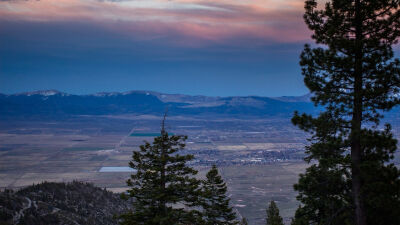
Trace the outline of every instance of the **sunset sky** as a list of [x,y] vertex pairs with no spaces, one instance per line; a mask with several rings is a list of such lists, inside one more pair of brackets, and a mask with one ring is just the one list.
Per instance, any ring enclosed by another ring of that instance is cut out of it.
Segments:
[[297,0],[111,0],[0,0],[0,93],[11,93],[43,89],[56,89],[70,93],[83,94],[104,91],[150,90],[171,93],[214,95],[224,96],[231,95],[260,95],[265,96],[298,95],[308,93],[303,84],[298,63],[299,55],[305,43],[310,43],[310,34],[303,21],[303,0]]

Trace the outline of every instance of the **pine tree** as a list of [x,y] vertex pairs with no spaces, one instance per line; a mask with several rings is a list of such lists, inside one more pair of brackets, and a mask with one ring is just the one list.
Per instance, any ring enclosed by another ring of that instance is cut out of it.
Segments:
[[279,209],[275,203],[274,201],[271,201],[268,208],[266,212],[267,212],[266,225],[283,225],[283,220],[279,213]]
[[306,149],[306,162],[317,161],[300,178],[295,188],[299,193],[298,199],[303,203],[300,214],[312,224],[355,224],[359,225],[374,224],[400,224],[399,185],[399,170],[390,162],[396,149],[396,142],[393,138],[388,124],[384,130],[379,130],[379,122],[382,117],[382,112],[389,110],[400,102],[397,96],[400,90],[400,61],[393,58],[392,45],[396,44],[400,35],[400,0],[334,0],[326,3],[324,10],[318,7],[316,0],[307,0],[305,4],[305,22],[314,33],[312,37],[321,47],[305,46],[300,63],[305,84],[313,94],[312,101],[317,105],[325,106],[325,110],[316,119],[309,115],[300,115],[296,113],[292,120],[295,125],[311,134],[311,143]]
[[248,222],[246,218],[244,217],[243,217],[240,223],[240,225],[248,225]]
[[202,196],[203,218],[206,225],[230,225],[239,224],[236,218],[236,214],[232,211],[234,210],[229,206],[230,202],[230,198],[226,197],[227,187],[221,176],[219,175],[217,167],[213,165],[209,172],[206,175],[206,179],[203,183]]
[[180,155],[179,153],[185,146],[185,141],[188,137],[174,135],[170,137],[164,128],[165,118],[164,116],[160,137],[155,137],[152,145],[148,142],[140,146],[140,151],[134,151],[129,166],[137,171],[134,175],[133,173],[127,183],[130,188],[128,191],[129,195],[133,200],[133,211],[119,216],[122,225],[140,224],[147,225],[166,225],[189,224],[196,224],[200,219],[198,211],[194,209],[198,207],[198,197],[200,189],[200,181],[195,178],[197,171],[185,164],[195,157],[192,155]]
[[310,225],[309,220],[306,215],[305,216],[303,210],[301,206],[300,205],[296,211],[295,216],[292,220],[291,223],[291,225]]

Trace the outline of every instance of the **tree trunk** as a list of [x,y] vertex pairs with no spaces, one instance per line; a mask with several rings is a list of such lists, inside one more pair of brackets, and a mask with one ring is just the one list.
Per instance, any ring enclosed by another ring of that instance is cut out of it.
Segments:
[[166,113],[165,113],[163,118],[161,130],[162,141],[161,148],[161,161],[160,182],[162,198],[161,197],[160,201],[162,216],[165,218],[167,214],[167,208],[165,198],[166,198],[165,193],[166,195],[166,163],[167,165],[166,158],[166,153],[168,146],[166,146],[166,142],[167,142],[165,134],[166,133],[165,128]]
[[362,59],[363,55],[362,30],[362,19],[360,15],[360,0],[355,0],[355,28],[356,32],[355,49],[355,56],[354,79],[354,92],[353,113],[352,117],[351,144],[352,177],[352,186],[353,198],[355,209],[355,219],[356,225],[366,225],[366,218],[364,206],[363,201],[361,194],[361,187],[362,183],[360,166],[362,158],[361,139],[360,137],[361,133],[362,115],[363,105],[362,98],[363,76],[362,65],[363,61]]

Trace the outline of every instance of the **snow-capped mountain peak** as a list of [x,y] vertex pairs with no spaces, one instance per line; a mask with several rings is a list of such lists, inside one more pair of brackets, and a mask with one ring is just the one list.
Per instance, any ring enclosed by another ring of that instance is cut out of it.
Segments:
[[66,93],[65,93],[55,90],[41,90],[39,91],[27,92],[19,94],[16,95],[23,95],[28,96],[39,95],[47,97],[55,95],[68,96],[70,95]]

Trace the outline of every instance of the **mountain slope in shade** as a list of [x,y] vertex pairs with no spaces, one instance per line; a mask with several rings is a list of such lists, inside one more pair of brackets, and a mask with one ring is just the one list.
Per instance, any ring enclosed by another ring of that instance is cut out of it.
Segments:
[[[317,110],[310,102],[299,100],[294,100],[295,97],[290,98],[284,97],[281,99],[255,96],[237,97],[219,97],[197,96],[174,94],[164,94],[156,92],[142,91],[135,91],[120,93],[116,92],[106,93],[99,93],[91,95],[73,95],[60,92],[53,90],[47,91],[40,91],[9,95],[0,95],[0,114],[7,116],[40,115],[44,116],[59,115],[88,115],[133,114],[148,114],[161,115],[167,107],[171,115],[211,116],[248,116],[252,117],[269,116],[289,116],[296,110],[304,112],[312,113]],[[307,97],[299,97],[304,99]]]
[[101,96],[91,95],[69,95],[61,92],[53,93],[50,95],[46,92],[40,91],[42,92],[31,92],[24,94],[6,95],[0,96],[0,113],[7,115],[16,114],[29,115],[42,114],[46,115],[53,114],[76,115],[93,115],[116,114],[132,113],[136,112],[143,113],[151,113],[155,111],[163,111],[166,105],[156,97],[151,95],[133,93],[125,95],[121,94]]
[[285,96],[279,97],[275,97],[273,98],[280,101],[289,102],[311,102],[311,100],[312,94],[310,93],[305,95],[299,96]]
[[119,223],[112,217],[130,209],[130,203],[121,199],[119,195],[94,186],[90,184],[78,182],[66,183],[50,183],[46,182],[41,184],[29,186],[18,191],[18,192],[7,191],[0,192],[0,224],[35,224],[72,225],[80,224],[97,225],[116,225]]

